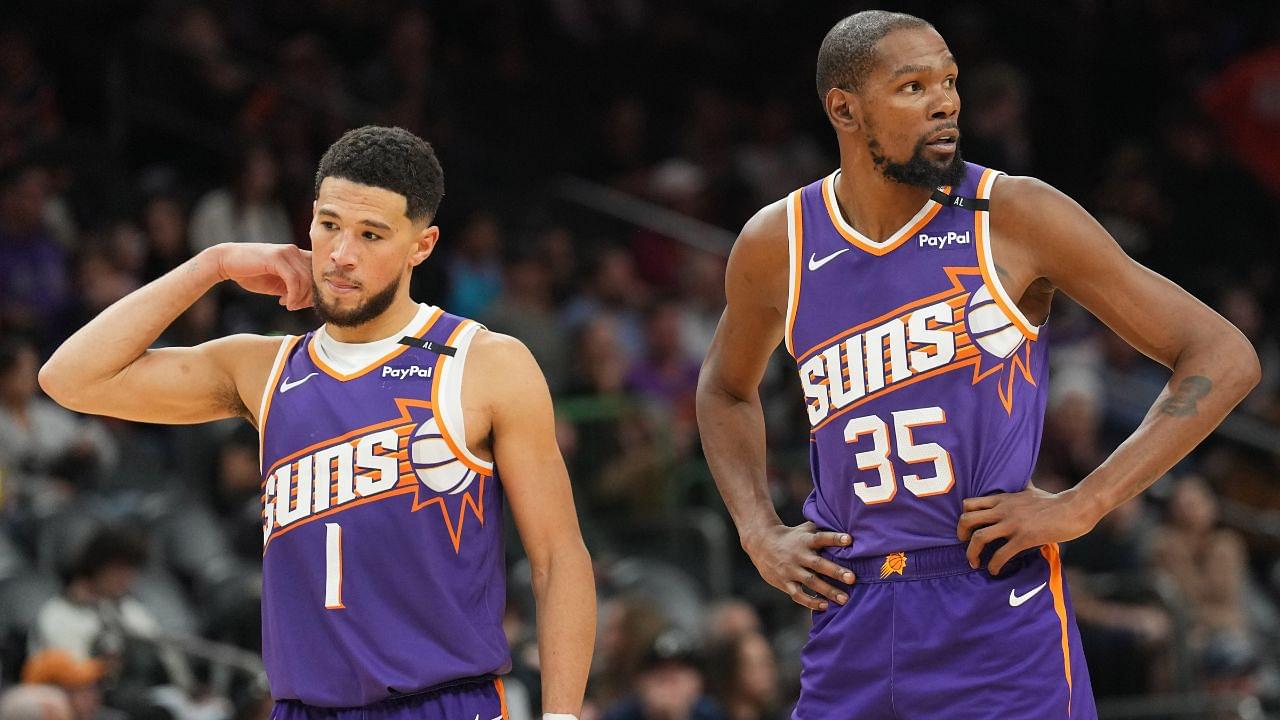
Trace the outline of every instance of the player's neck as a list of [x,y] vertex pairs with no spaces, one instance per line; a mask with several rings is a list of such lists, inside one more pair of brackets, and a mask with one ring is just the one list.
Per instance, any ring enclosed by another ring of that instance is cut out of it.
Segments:
[[900,229],[919,212],[932,193],[932,189],[907,185],[886,178],[866,157],[854,161],[842,160],[840,173],[835,177],[835,193],[840,212],[851,226],[867,237],[877,242],[882,241]]
[[367,322],[356,326],[343,327],[328,323],[324,326],[329,337],[336,341],[344,343],[366,343],[384,339],[401,330],[414,318],[420,306],[406,294],[397,298],[382,314]]

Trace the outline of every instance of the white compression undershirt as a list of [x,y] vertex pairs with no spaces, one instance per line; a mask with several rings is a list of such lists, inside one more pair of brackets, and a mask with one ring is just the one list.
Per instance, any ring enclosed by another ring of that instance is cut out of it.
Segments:
[[422,328],[435,310],[433,306],[422,303],[412,320],[400,330],[385,338],[365,343],[346,343],[335,340],[326,332],[326,326],[322,326],[316,331],[314,346],[318,355],[328,366],[341,373],[353,373],[366,367],[387,355],[397,348],[400,339],[407,335],[413,335]]

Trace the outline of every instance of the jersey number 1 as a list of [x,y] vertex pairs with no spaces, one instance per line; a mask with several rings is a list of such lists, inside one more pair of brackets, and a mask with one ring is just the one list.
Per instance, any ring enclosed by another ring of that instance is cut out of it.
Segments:
[[[934,468],[933,477],[923,477],[918,474],[904,475],[901,483],[918,498],[948,493],[954,485],[954,475],[949,453],[937,443],[915,443],[912,434],[913,428],[946,423],[946,415],[942,408],[935,406],[891,412],[898,457],[908,464],[932,463]],[[852,419],[846,425],[844,435],[847,444],[857,444],[863,436],[870,435],[872,447],[855,455],[858,470],[877,470],[880,483],[855,482],[853,488],[856,495],[868,506],[891,501],[897,493],[898,483],[893,463],[889,456],[891,447],[888,424],[877,415],[869,415]]]
[[342,527],[337,523],[325,523],[326,534],[325,553],[325,609],[344,609],[342,598]]

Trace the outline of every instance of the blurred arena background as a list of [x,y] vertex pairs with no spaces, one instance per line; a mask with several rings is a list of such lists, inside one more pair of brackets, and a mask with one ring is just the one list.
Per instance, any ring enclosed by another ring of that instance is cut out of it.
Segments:
[[[838,160],[812,86],[817,45],[833,22],[865,5],[838,2],[619,0],[343,0],[6,2],[0,14],[0,687],[38,681],[67,688],[81,718],[266,718],[258,636],[260,536],[255,432],[240,422],[168,429],[73,415],[40,395],[35,370],[57,342],[105,306],[209,245],[226,241],[306,242],[315,162],[343,130],[366,123],[402,125],[434,143],[446,172],[441,245],[415,278],[415,296],[523,339],[538,357],[556,395],[560,443],[570,468],[601,597],[601,625],[585,720],[770,720],[788,716],[809,616],[760,580],[742,552],[701,457],[692,405],[699,364],[722,307],[724,258],[737,230],[756,208],[827,172]],[[1184,464],[1063,552],[1103,718],[1280,718],[1280,276],[1280,4],[1261,2],[1063,0],[1059,2],[906,2],[886,5],[933,21],[960,61],[965,157],[1016,174],[1036,174],[1080,200],[1130,253],[1220,310],[1254,341],[1265,370],[1261,386]],[[1138,422],[1167,375],[1061,296],[1051,318],[1054,378],[1036,484],[1062,490],[1091,470]],[[796,523],[809,486],[806,428],[790,362],[780,351],[764,386],[773,489],[784,519]],[[271,301],[224,286],[197,303],[163,338],[183,345],[238,331],[302,332],[318,322],[310,312],[286,314]],[[514,720],[538,708],[538,671],[527,570],[512,532],[507,626],[516,664],[509,687]]]

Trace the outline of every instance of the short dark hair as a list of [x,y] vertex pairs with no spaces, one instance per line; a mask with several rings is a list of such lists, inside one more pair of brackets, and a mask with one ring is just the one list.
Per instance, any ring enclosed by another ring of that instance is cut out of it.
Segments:
[[820,98],[824,98],[830,89],[839,88],[855,92],[859,91],[876,60],[875,45],[892,31],[905,28],[934,27],[928,22],[913,15],[877,10],[867,10],[846,17],[835,24],[823,39],[818,55],[816,79],[817,91]]
[[149,553],[145,537],[137,531],[121,526],[107,525],[99,528],[90,535],[73,555],[63,569],[63,576],[66,581],[92,577],[108,567],[119,565],[137,569],[143,568],[147,564]]
[[406,198],[406,215],[413,221],[434,218],[444,193],[443,171],[431,145],[411,132],[398,127],[365,126],[347,132],[328,148],[319,163],[315,179],[315,191],[317,198],[322,181],[328,176],[399,193]]

